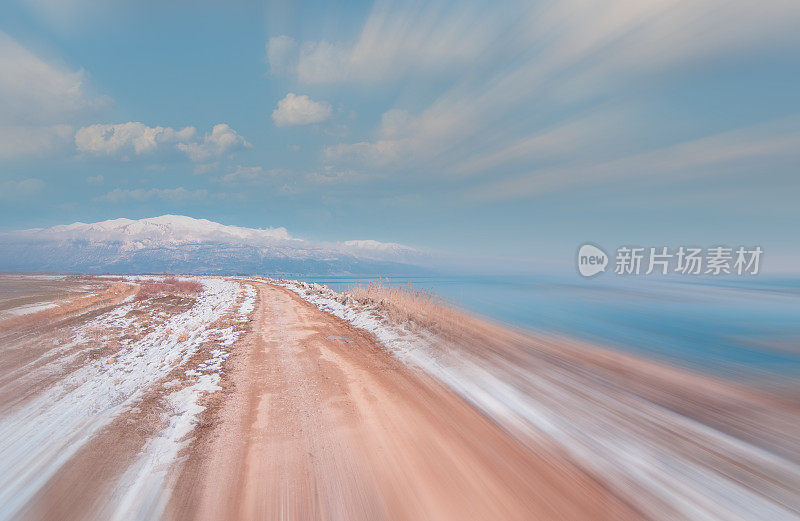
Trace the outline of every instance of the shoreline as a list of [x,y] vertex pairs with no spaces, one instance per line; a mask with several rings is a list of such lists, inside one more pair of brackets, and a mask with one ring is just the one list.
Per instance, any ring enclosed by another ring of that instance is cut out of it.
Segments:
[[800,399],[800,390],[791,382],[800,369],[800,352],[796,341],[800,334],[800,294],[792,284],[782,290],[773,284],[750,280],[748,284],[732,286],[716,280],[687,282],[660,280],[590,281],[542,276],[514,277],[443,277],[438,278],[410,277],[377,280],[360,277],[312,277],[297,279],[302,282],[327,284],[332,290],[343,292],[377,283],[396,288],[409,288],[436,293],[447,306],[460,309],[463,313],[536,336],[561,337],[712,376]]
[[800,444],[792,434],[800,430],[800,404],[767,392],[607,349],[561,338],[535,337],[463,314],[460,333],[442,335],[389,324],[379,307],[353,305],[346,297],[318,284],[278,281],[318,307],[376,336],[396,357],[431,374],[522,440],[548,439],[564,448],[569,456],[647,515],[657,517],[706,515],[727,518],[740,515],[744,504],[750,517],[791,518],[800,513]]

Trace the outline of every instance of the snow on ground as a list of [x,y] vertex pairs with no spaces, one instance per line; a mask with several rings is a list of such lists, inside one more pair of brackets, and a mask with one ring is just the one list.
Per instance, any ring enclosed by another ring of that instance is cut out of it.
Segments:
[[[158,519],[163,511],[169,498],[168,472],[172,463],[176,461],[180,450],[191,442],[186,436],[191,433],[205,407],[198,403],[203,395],[222,389],[219,385],[223,362],[228,358],[230,346],[237,340],[239,335],[232,327],[214,330],[211,337],[218,347],[210,351],[211,357],[201,362],[193,369],[184,371],[184,377],[196,380],[193,384],[168,394],[165,399],[170,411],[167,426],[155,437],[149,440],[135,462],[118,481],[114,497],[122,498],[114,505],[113,512],[109,513],[108,519],[121,521]],[[235,318],[239,321],[247,321],[255,306],[256,290],[250,285],[245,285],[243,291],[239,288],[236,298],[243,297]],[[175,380],[164,384],[167,388],[180,385],[180,381]]]
[[255,305],[257,292],[255,288],[251,285],[246,285],[245,290],[245,295],[246,297],[239,310],[239,317],[240,321],[244,321],[248,320],[249,315],[254,311]]
[[781,520],[798,519],[798,495],[795,485],[800,485],[800,467],[790,461],[634,395],[620,395],[576,374],[550,365],[528,369],[504,365],[492,366],[463,352],[450,350],[431,333],[404,325],[391,325],[378,308],[359,305],[324,286],[295,281],[269,280],[295,292],[305,300],[363,330],[370,332],[401,361],[420,368],[438,379],[511,431],[535,441],[547,440],[565,449],[579,464],[607,482],[619,493],[654,518],[699,519],[762,519]]
[[[99,316],[90,322],[74,329],[67,340],[63,342],[59,341],[39,357],[17,367],[2,375],[4,380],[41,381],[50,376],[61,374],[67,367],[80,357],[84,357],[93,350],[102,348],[103,340],[114,335],[123,336],[126,332],[135,334],[139,332],[136,315],[130,313],[140,307],[141,303],[120,306]],[[14,347],[4,346],[7,351]],[[19,348],[26,348],[23,343]]]
[[15,316],[22,316],[32,314],[41,311],[53,308],[59,306],[53,302],[44,302],[40,303],[32,304],[21,306],[4,311],[2,315]]
[[121,503],[116,517],[120,519],[154,518],[147,513],[157,512],[158,504],[151,506],[153,486],[161,487],[165,469],[176,457],[186,435],[194,426],[203,407],[197,404],[200,395],[217,390],[221,366],[237,336],[232,328],[214,329],[210,325],[228,314],[239,320],[253,309],[254,294],[238,282],[216,278],[203,278],[204,291],[199,294],[190,308],[177,314],[162,316],[149,330],[139,330],[136,314],[132,313],[142,302],[129,302],[99,316],[75,331],[76,342],[92,342],[88,331],[123,331],[132,335],[114,354],[91,360],[0,420],[0,519],[11,519],[24,508],[66,462],[97,433],[119,415],[129,409],[177,366],[186,365],[202,345],[212,342],[217,344],[210,357],[185,377],[195,382],[165,396],[171,411],[167,426],[159,436],[150,440],[136,462],[122,477],[126,487],[134,484]]

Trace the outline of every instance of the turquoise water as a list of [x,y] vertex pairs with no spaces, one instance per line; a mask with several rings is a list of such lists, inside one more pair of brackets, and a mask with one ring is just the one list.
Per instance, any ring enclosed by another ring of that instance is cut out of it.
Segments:
[[[381,279],[385,283],[431,290],[449,302],[474,312],[518,327],[565,334],[711,372],[749,374],[756,373],[800,377],[800,279],[712,279],[694,282],[659,280],[637,277],[600,280],[575,278],[531,277],[470,276],[466,277],[401,277]],[[324,284],[338,291],[377,280],[351,277],[310,277],[303,279]]]

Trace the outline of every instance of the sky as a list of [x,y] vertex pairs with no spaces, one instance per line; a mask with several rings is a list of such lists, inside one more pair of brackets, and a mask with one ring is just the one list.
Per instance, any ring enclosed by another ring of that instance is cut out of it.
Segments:
[[0,231],[176,213],[249,228],[284,227],[294,236],[325,241],[372,239],[463,255],[477,255],[545,266],[571,260],[580,244],[667,246],[760,245],[766,266],[778,271],[796,269],[800,216],[800,3],[795,0],[651,0],[483,2],[317,2],[57,0],[9,0],[0,4]]

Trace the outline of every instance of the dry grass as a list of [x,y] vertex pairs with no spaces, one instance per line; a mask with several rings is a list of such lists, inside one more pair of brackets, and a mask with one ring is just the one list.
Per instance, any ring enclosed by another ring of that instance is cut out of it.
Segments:
[[54,318],[84,311],[89,308],[102,305],[116,304],[132,294],[133,288],[130,284],[117,283],[97,293],[92,293],[75,298],[57,301],[57,307],[45,309],[41,311],[20,316],[10,318],[0,322],[0,329],[8,327],[25,327],[31,325],[35,325]]
[[415,289],[411,286],[400,287],[392,286],[381,283],[370,283],[366,286],[362,285],[354,287],[347,292],[348,296],[360,304],[369,305],[376,305],[383,310],[391,321],[396,323],[413,322],[428,328],[440,331],[453,330],[465,317],[464,312],[453,307],[439,296],[428,290]]
[[69,281],[86,282],[84,281],[95,282],[122,282],[126,281],[126,278],[122,276],[114,276],[98,274],[73,274],[65,277],[65,280]]
[[136,296],[136,300],[142,300],[166,296],[174,296],[189,297],[202,292],[203,286],[200,282],[192,280],[181,280],[174,277],[168,277],[161,280],[151,280],[145,281],[140,284],[140,288]]

